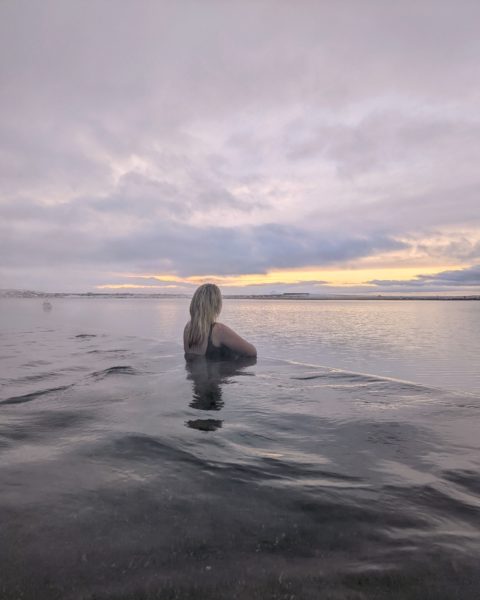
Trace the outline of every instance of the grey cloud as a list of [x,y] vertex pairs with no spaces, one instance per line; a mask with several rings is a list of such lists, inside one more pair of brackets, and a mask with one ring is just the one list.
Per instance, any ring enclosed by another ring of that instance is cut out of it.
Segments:
[[416,247],[421,253],[436,258],[448,258],[450,261],[453,257],[460,261],[473,262],[480,260],[480,242],[476,242],[467,238],[463,235],[459,234],[454,240],[445,240],[433,243],[426,244],[412,238],[411,245]]
[[404,281],[398,280],[372,280],[367,283],[369,283],[384,287],[394,286],[399,288],[403,287],[414,288],[422,288],[429,287],[434,289],[439,286],[444,287],[463,287],[480,286],[480,264],[464,269],[450,270],[444,271],[434,275],[420,275],[413,279]]
[[73,231],[81,228],[88,224],[94,225],[100,219],[108,219],[113,230],[117,223],[131,216],[151,224],[157,219],[187,219],[197,212],[218,208],[234,209],[248,213],[255,207],[261,206],[261,202],[248,205],[241,202],[231,193],[211,178],[193,176],[181,185],[168,180],[161,180],[134,172],[130,172],[123,175],[109,194],[98,196],[79,196],[72,201],[52,204],[43,202],[26,197],[22,198],[7,199],[0,203],[0,217],[12,224],[21,224],[36,223],[47,228],[58,226],[67,226]]
[[378,109],[355,124],[321,124],[314,127],[307,117],[298,119],[286,126],[283,135],[287,158],[294,160],[301,160],[322,158],[334,164],[340,177],[353,177],[376,170],[382,171],[397,163],[433,160],[441,152],[457,160],[462,154],[469,160],[480,160],[480,122],[474,117],[433,116],[423,113],[419,110],[412,114],[404,114],[398,109]]
[[[295,227],[267,224],[251,227],[195,227],[169,219],[152,217],[151,222],[125,234],[120,234],[114,224],[110,229],[107,222],[98,224],[101,232],[92,234],[87,225],[95,223],[95,217],[86,205],[81,204],[76,207],[67,207],[64,213],[51,215],[51,208],[36,209],[36,217],[46,217],[27,230],[20,228],[13,232],[9,229],[2,228],[0,251],[4,257],[4,264],[16,265],[61,264],[70,261],[75,264],[87,263],[110,264],[120,269],[122,265],[148,270],[168,268],[183,276],[208,273],[221,275],[264,272],[272,268],[292,268],[307,265],[325,265],[362,256],[367,256],[375,252],[403,248],[404,244],[381,233],[368,236],[321,232],[310,233]],[[64,226],[67,220],[74,221],[69,227]]]
[[[474,25],[480,12],[476,3],[463,3],[461,12],[453,5],[424,2],[422,8],[369,2],[362,4],[362,19],[358,18],[358,4],[342,5],[309,3],[305,10],[299,10],[287,2],[233,3],[198,2],[107,2],[86,4],[78,1],[30,3],[21,1],[2,4],[2,73],[6,83],[5,120],[13,113],[28,116],[27,126],[43,121],[48,131],[58,135],[65,123],[87,129],[102,144],[115,153],[143,152],[149,148],[151,140],[179,134],[183,124],[204,118],[219,119],[239,112],[269,109],[296,103],[333,108],[387,92],[417,94],[432,98],[456,98],[461,89],[463,97],[476,88],[470,72],[479,46]],[[442,51],[442,69],[431,68],[438,63],[439,39]],[[352,76],[352,64],[360,65],[361,76]],[[53,141],[45,132],[40,139],[49,145]]]
[[154,231],[128,237],[112,239],[102,249],[103,254],[118,263],[127,262],[145,268],[153,269],[160,258],[171,260],[178,276],[199,275],[208,273],[221,275],[236,274],[261,273],[274,268],[293,268],[306,265],[326,265],[359,256],[367,256],[375,251],[402,248],[403,244],[380,234],[375,238],[331,236],[323,238],[320,234],[310,234],[295,228],[269,224],[248,228],[225,228],[221,227],[197,228],[183,226],[173,223],[165,223]]
[[168,181],[160,181],[135,173],[128,173],[120,179],[114,193],[108,196],[99,198],[87,198],[83,200],[83,204],[88,206],[92,211],[97,211],[111,215],[113,220],[119,216],[135,216],[148,220],[164,215],[168,215],[187,208],[181,202],[180,192],[178,188]]
[[480,230],[479,185],[459,183],[453,180],[449,186],[431,190],[407,193],[396,190],[390,190],[386,187],[372,190],[372,197],[367,195],[347,206],[337,205],[332,198],[332,203],[312,209],[309,220],[325,223],[332,227],[339,226],[348,231],[360,230],[366,235],[381,228],[392,236],[399,236],[417,240],[423,236],[427,237],[437,232],[442,232],[442,226],[448,230],[456,228],[460,231],[464,228]]

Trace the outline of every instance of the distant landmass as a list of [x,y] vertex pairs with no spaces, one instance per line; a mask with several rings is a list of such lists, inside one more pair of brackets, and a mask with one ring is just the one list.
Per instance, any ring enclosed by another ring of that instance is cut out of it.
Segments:
[[[315,294],[300,292],[286,292],[284,293],[254,294],[223,294],[223,299],[254,299],[277,300],[390,300],[480,300],[480,295],[421,295],[411,296],[407,295],[365,294]],[[111,293],[101,292],[70,293],[64,292],[45,292],[28,290],[0,289],[0,298],[116,298],[120,299],[137,298],[191,298],[189,294],[167,293],[112,292]]]
[[114,293],[94,292],[77,293],[59,292],[47,292],[27,290],[18,290],[12,289],[0,290],[0,297],[19,298],[100,298],[181,298],[189,298],[190,296],[186,294],[162,293],[112,292]]

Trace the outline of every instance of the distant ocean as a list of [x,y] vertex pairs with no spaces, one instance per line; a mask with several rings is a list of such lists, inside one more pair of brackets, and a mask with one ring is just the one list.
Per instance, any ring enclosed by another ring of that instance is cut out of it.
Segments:
[[0,599],[9,599],[273,599],[391,599],[478,600],[480,587],[480,302],[389,301],[225,300],[221,319],[258,347],[258,360],[185,363],[180,337],[188,315],[188,299],[49,299],[10,299],[0,299]]

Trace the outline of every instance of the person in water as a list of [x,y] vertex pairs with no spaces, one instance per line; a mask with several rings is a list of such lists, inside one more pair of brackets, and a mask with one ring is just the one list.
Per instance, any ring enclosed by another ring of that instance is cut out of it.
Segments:
[[184,331],[184,348],[186,357],[204,356],[208,358],[234,358],[239,356],[256,357],[257,353],[256,348],[223,323],[215,322],[222,309],[222,298],[220,290],[215,284],[202,284],[195,292],[190,303],[190,311],[191,319],[186,325]]

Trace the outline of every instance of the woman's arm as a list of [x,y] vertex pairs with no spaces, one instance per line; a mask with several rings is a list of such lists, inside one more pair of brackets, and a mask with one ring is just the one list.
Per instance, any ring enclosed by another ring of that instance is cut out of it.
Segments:
[[227,326],[218,322],[216,328],[218,332],[218,341],[226,346],[235,352],[237,352],[245,356],[249,356],[254,357],[258,355],[255,347],[240,336],[237,333]]

